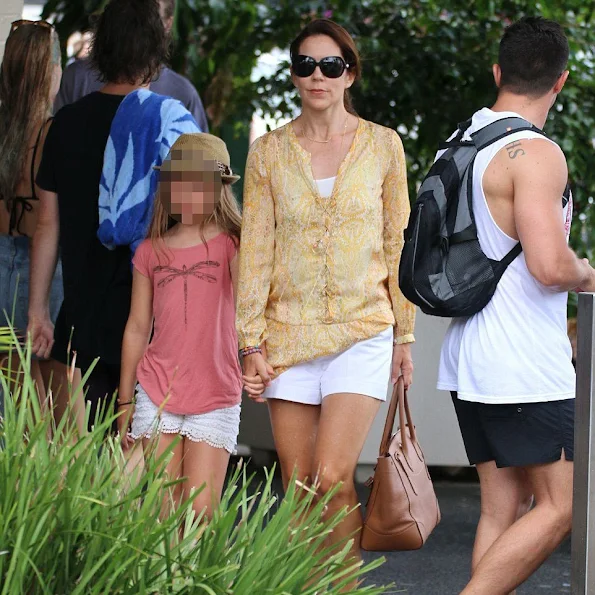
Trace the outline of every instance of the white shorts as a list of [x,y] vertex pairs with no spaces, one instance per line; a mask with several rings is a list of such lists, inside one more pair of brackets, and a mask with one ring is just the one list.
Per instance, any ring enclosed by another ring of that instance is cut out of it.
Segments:
[[223,448],[233,454],[236,446],[239,429],[241,405],[238,404],[229,408],[219,409],[202,414],[190,415],[174,414],[163,410],[159,413],[159,407],[153,402],[139,383],[136,389],[136,402],[131,427],[131,435],[135,440],[141,438],[152,438],[156,432],[169,434],[174,433],[180,434],[194,442],[204,442],[215,448]]
[[311,405],[321,405],[323,398],[329,395],[339,393],[353,393],[368,396],[382,401],[386,400],[390,379],[393,350],[393,326],[376,336],[359,342],[339,354],[322,357],[293,366],[272,381],[269,387],[264,391],[263,397],[269,399],[279,399]]

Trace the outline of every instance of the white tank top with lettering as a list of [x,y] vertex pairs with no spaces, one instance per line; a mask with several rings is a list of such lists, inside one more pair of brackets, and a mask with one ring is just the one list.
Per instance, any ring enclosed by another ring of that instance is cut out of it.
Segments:
[[[567,333],[567,293],[554,292],[537,281],[528,270],[523,252],[506,269],[492,299],[484,309],[472,317],[453,319],[445,337],[441,353],[437,389],[459,392],[458,397],[463,400],[494,404],[543,402],[575,398],[575,372],[571,361],[572,353]],[[483,189],[483,176],[492,158],[506,145],[524,139],[545,138],[535,132],[523,131],[506,137],[478,153],[474,164],[473,206],[480,245],[489,258],[500,260],[518,243],[500,229],[490,213]],[[485,108],[474,114],[468,135],[499,119],[519,115],[511,112],[496,112]],[[561,201],[560,216],[565,220],[567,239],[569,234],[572,215],[572,198],[563,210]]]

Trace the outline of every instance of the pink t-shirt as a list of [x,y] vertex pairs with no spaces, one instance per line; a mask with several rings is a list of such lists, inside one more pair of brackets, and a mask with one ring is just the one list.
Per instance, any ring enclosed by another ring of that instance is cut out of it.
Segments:
[[222,233],[208,242],[208,251],[203,243],[187,248],[166,249],[159,260],[150,240],[144,241],[138,248],[133,259],[134,268],[153,282],[153,295],[154,335],[137,368],[137,379],[152,401],[159,406],[169,394],[164,410],[178,414],[199,414],[236,405],[241,399],[242,383],[238,355],[238,342],[235,327],[235,311],[233,289],[229,265],[237,250],[233,240],[226,234]]

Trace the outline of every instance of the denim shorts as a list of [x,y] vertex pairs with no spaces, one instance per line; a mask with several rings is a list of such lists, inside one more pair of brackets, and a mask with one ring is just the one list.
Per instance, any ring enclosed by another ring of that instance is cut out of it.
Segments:
[[[25,335],[28,324],[29,278],[30,258],[30,239],[23,236],[11,236],[4,234],[0,234],[0,326],[7,326],[10,322],[17,333]],[[50,291],[49,304],[51,321],[55,323],[63,300],[63,284],[61,263],[58,262]]]

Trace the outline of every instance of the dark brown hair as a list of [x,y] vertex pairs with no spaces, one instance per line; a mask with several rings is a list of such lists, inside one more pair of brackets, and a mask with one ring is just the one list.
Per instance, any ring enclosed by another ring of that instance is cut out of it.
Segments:
[[17,27],[8,37],[0,70],[0,199],[6,200],[8,205],[13,198],[16,187],[22,178],[27,161],[27,154],[40,128],[53,111],[50,96],[54,67],[52,56],[55,32],[51,28],[30,24],[24,24]]
[[501,88],[515,94],[538,98],[549,92],[566,69],[569,56],[569,43],[562,27],[556,22],[538,17],[525,17],[507,28],[501,41],[499,51],[499,63],[501,70]]
[[[300,53],[300,49],[303,42],[310,37],[323,35],[332,39],[340,48],[343,59],[350,65],[349,70],[354,76],[354,81],[358,81],[361,77],[362,72],[361,59],[357,48],[353,39],[347,30],[335,22],[328,19],[316,19],[306,25],[290,45],[290,58],[292,62]],[[345,109],[352,114],[357,115],[352,104],[351,95],[348,89],[346,88],[344,98]]]
[[169,48],[169,37],[166,32],[160,13],[160,6],[157,0],[111,0],[97,20],[90,56],[91,62],[100,75],[101,81],[114,83],[147,84],[157,75],[163,63],[167,60]]

